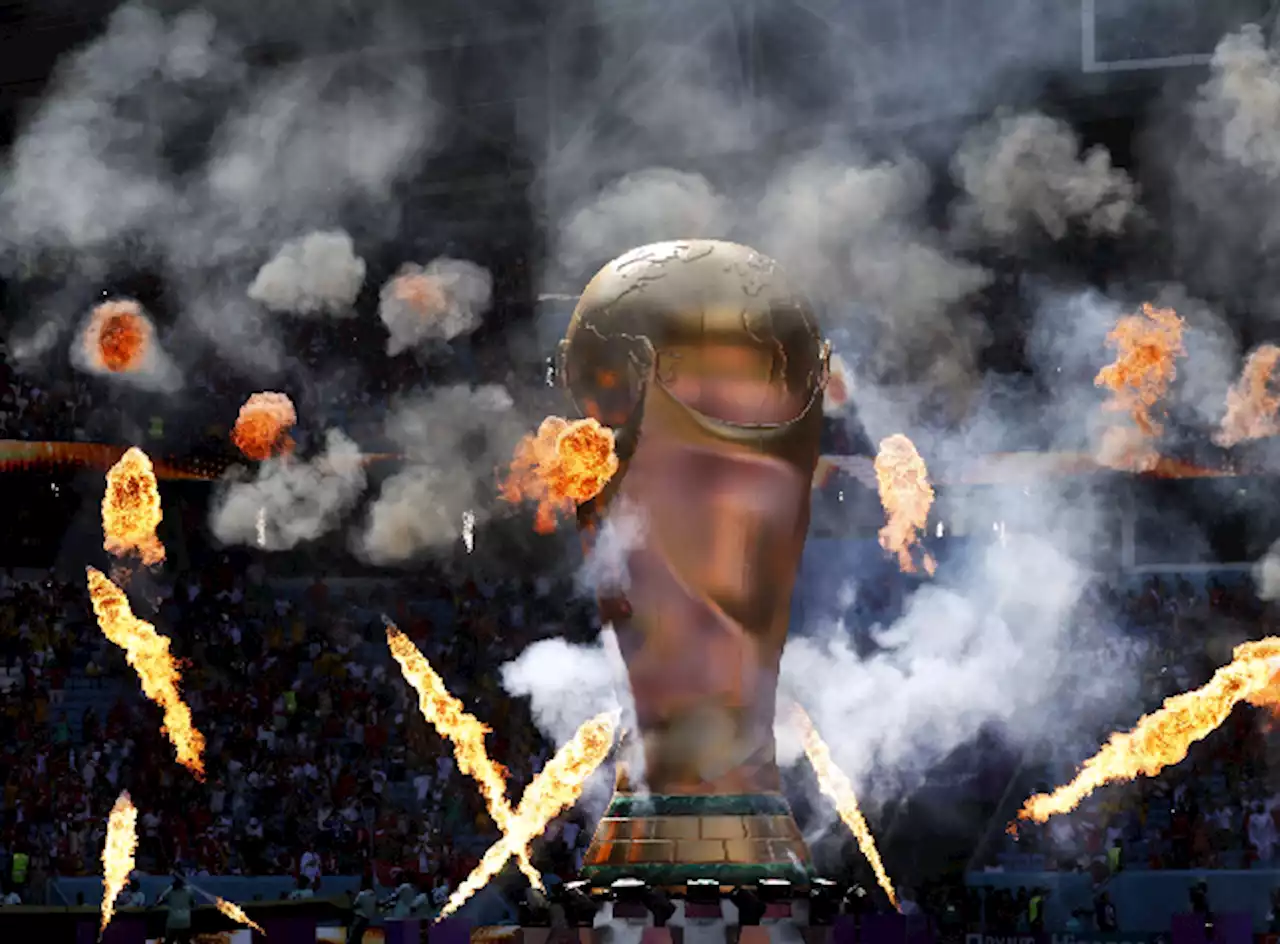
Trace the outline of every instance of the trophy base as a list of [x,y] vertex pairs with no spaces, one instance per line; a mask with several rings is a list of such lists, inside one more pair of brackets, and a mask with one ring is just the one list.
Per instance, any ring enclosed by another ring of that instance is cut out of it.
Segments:
[[604,889],[620,878],[638,878],[653,887],[682,890],[689,880],[712,879],[726,886],[750,885],[769,878],[790,881],[798,890],[808,888],[811,876],[811,858],[786,799],[779,794],[728,795],[708,796],[615,794],[595,833],[580,876],[595,889]]

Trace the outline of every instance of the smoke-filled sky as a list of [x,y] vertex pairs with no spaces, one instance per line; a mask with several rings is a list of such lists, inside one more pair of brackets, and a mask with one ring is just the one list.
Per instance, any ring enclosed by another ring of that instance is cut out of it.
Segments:
[[[222,541],[281,551],[341,530],[354,557],[401,566],[460,546],[463,515],[492,516],[487,484],[520,432],[538,425],[537,377],[519,371],[552,352],[531,349],[533,305],[478,256],[487,242],[522,244],[517,270],[532,290],[573,294],[607,260],[642,241],[697,236],[733,237],[776,256],[809,291],[852,377],[844,419],[872,440],[906,432],[937,469],[980,454],[1019,448],[1094,451],[1102,428],[1101,396],[1092,385],[1113,323],[1142,300],[1175,305],[1187,321],[1186,354],[1170,396],[1170,446],[1204,458],[1247,350],[1280,332],[1274,264],[1280,201],[1280,62],[1262,30],[1234,24],[1205,69],[1143,77],[1149,105],[1135,118],[1122,160],[1058,103],[1081,92],[1078,9],[987,0],[953,21],[924,5],[904,24],[889,0],[856,4],[756,0],[750,24],[735,3],[585,0],[557,7],[551,38],[526,15],[490,10],[489,25],[511,33],[466,56],[453,38],[479,29],[408,3],[315,3],[297,17],[242,0],[123,4],[93,41],[67,52],[0,163],[0,265],[26,305],[4,313],[4,337],[27,371],[51,376],[88,310],[123,272],[143,271],[163,285],[159,332],[174,376],[234,375],[247,393],[287,377],[311,446],[222,484],[211,508],[210,530]],[[1013,540],[949,555],[937,582],[914,591],[898,620],[875,630],[875,654],[861,654],[839,633],[848,598],[801,582],[807,620],[783,658],[783,678],[806,678],[805,700],[840,762],[878,801],[919,785],[931,766],[979,732],[995,728],[1014,746],[1033,746],[1050,724],[1066,744],[1132,697],[1133,677],[1094,655],[1123,641],[1088,585],[1118,510],[1112,492],[1070,492],[1050,484],[970,499],[973,520],[1007,523]],[[617,678],[607,646],[572,653],[559,640],[528,651],[503,677],[558,740],[613,695],[561,669],[568,660],[592,677]],[[624,579],[626,545],[645,539],[643,526],[619,520],[581,586]],[[455,355],[487,372],[480,387],[459,386],[436,359]],[[361,449],[394,451],[397,469],[372,488]],[[856,599],[867,571],[850,553],[841,592]],[[198,406],[202,384],[187,381],[165,408]],[[1085,712],[1071,694],[1086,676],[1096,688],[1095,711]],[[494,220],[525,219],[519,233]]]

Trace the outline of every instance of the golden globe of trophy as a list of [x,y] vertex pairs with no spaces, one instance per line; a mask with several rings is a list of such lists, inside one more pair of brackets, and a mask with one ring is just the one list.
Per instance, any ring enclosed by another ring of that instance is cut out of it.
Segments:
[[637,730],[628,735],[637,764],[619,763],[615,794],[587,853],[582,877],[598,889],[626,876],[671,889],[703,877],[737,885],[774,877],[807,886],[812,862],[780,786],[773,731],[779,665],[788,630],[792,593],[809,523],[811,483],[817,461],[830,352],[811,309],[773,260],[745,246],[714,240],[680,240],[636,248],[606,265],[586,286],[558,351],[558,374],[580,412],[616,429],[620,468],[603,493],[579,510],[588,554],[592,537],[611,513],[642,516],[644,539],[628,556],[628,586],[599,600],[603,619],[615,627],[634,697]]

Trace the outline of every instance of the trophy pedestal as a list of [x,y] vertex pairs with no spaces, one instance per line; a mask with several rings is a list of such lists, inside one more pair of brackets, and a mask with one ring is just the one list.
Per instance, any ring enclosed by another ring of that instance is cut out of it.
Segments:
[[595,888],[606,888],[619,878],[638,878],[652,887],[680,889],[691,879],[714,879],[727,886],[752,884],[766,878],[788,880],[798,889],[808,888],[811,865],[809,853],[785,798],[779,794],[726,795],[707,796],[615,794],[586,855],[581,876]]

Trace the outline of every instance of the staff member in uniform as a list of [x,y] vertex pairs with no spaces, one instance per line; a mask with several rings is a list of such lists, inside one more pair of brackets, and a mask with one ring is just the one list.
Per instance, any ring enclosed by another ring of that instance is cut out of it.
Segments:
[[173,882],[159,897],[156,902],[156,907],[167,906],[167,911],[164,944],[189,944],[192,940],[192,930],[191,926],[194,898],[182,875],[175,873]]

